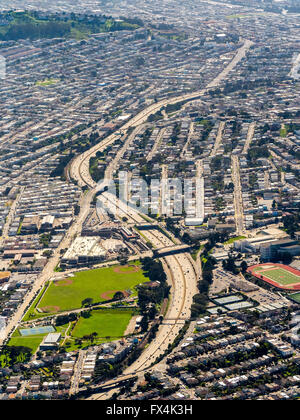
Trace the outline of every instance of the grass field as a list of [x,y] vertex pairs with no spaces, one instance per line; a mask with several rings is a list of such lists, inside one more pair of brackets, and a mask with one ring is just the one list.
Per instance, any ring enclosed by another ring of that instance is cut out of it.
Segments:
[[127,266],[116,266],[75,273],[74,277],[51,283],[51,284],[38,305],[41,310],[45,312],[52,313],[81,308],[83,299],[92,298],[95,303],[99,303],[112,298],[115,292],[120,291],[132,291],[136,295],[135,287],[139,284],[148,281],[138,263]]
[[[27,347],[31,349],[33,353],[37,350],[43,339],[48,333],[33,335],[22,336],[19,331],[20,330],[16,330],[13,334],[8,344],[10,346],[23,346]],[[56,332],[60,332],[63,336],[68,326],[68,324],[58,327],[56,327]]]
[[296,284],[300,282],[300,277],[288,271],[281,268],[273,268],[275,269],[257,270],[255,271],[256,273],[261,275],[282,285]]
[[[92,344],[99,345],[106,342],[117,340],[123,336],[133,314],[133,310],[117,310],[106,309],[104,310],[94,310],[89,318],[80,318],[72,332],[71,337],[68,338],[65,344],[67,351],[74,351],[91,345]],[[98,333],[93,342],[87,338],[83,339],[84,335],[87,337],[94,333]]]
[[98,311],[92,311],[91,318],[85,318],[81,317],[77,323],[72,333],[72,336],[79,338],[92,333],[97,332],[99,338],[107,338],[105,337],[117,338],[122,337],[132,316],[133,312],[130,310],[100,310]]
[[271,284],[276,287],[287,290],[300,290],[300,271],[297,270],[289,266],[287,266],[280,264],[266,263],[250,267],[246,270],[255,276]]
[[36,307],[43,294],[48,286],[48,282],[47,281],[45,285],[36,298],[33,302],[29,309],[26,313],[23,319],[23,321],[27,321],[34,318],[38,316],[42,316],[42,314],[38,315],[35,312]]
[[288,133],[287,132],[287,127],[286,129],[285,125],[283,125],[280,130],[280,137],[284,138],[286,137]]
[[12,337],[10,341],[9,342],[9,346],[22,346],[30,348],[32,351],[32,353],[36,352],[36,351],[41,343],[46,334],[42,334],[44,335],[40,335],[28,336],[24,337],[20,336]]
[[296,293],[291,295],[290,294],[290,298],[294,300],[296,302],[300,304],[300,293]]
[[231,238],[223,244],[226,244],[224,245],[228,244],[232,244],[236,241],[247,238],[244,236],[239,236],[237,237]]
[[47,79],[45,80],[36,82],[36,85],[39,86],[45,87],[46,86],[50,86],[55,84],[59,82],[59,80],[57,79]]
[[[118,339],[123,336],[126,329],[134,312],[130,309],[103,309],[101,310],[93,310],[89,318],[80,317],[76,325],[71,334],[71,337],[66,339],[67,349],[69,351],[73,351],[92,344],[89,339],[84,339],[81,344],[76,344],[76,339],[82,339],[82,337],[91,335],[93,332],[98,333],[93,344],[99,344]],[[34,354],[37,351],[43,339],[48,333],[47,333],[22,336],[18,328],[14,333],[8,344],[10,346],[22,346],[30,348]],[[60,332],[63,338],[65,337],[69,324],[64,325],[56,328],[56,332]],[[7,361],[0,359],[0,364],[4,366]]]

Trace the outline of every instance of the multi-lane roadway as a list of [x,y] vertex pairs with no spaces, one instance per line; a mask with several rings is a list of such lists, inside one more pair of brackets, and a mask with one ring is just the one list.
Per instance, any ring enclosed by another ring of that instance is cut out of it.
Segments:
[[[238,50],[234,58],[227,66],[205,89],[177,97],[166,99],[151,105],[124,124],[121,129],[109,136],[86,152],[74,159],[70,167],[70,175],[81,186],[87,186],[91,189],[83,195],[80,203],[81,211],[54,255],[49,261],[44,271],[10,321],[0,340],[0,346],[11,331],[13,331],[21,320],[26,309],[36,294],[52,276],[54,269],[59,262],[61,249],[69,247],[74,237],[81,231],[82,225],[90,210],[90,206],[97,189],[97,185],[91,178],[89,171],[89,159],[99,151],[103,151],[108,145],[112,144],[121,137],[126,144],[130,143],[126,135],[129,128],[136,127],[146,122],[149,116],[155,113],[168,104],[173,104],[184,101],[194,100],[208,92],[208,90],[218,86],[244,57],[249,49],[254,44],[250,41],[246,40]],[[198,276],[194,269],[192,260],[188,254],[167,257],[166,260],[172,273],[172,282],[173,286],[172,299],[166,318],[170,320],[169,324],[165,322],[160,328],[154,341],[142,354],[140,358],[130,367],[128,371],[136,371],[144,369],[151,365],[155,358],[164,352],[168,345],[176,336],[184,319],[188,319],[193,296],[197,291],[197,284]],[[172,245],[167,236],[149,230],[147,238],[157,247]],[[122,210],[136,222],[144,222],[137,213],[133,214],[128,208]],[[115,158],[113,163],[110,167],[110,178],[118,162]]]
[[172,98],[165,99],[151,105],[126,122],[117,132],[110,135],[101,142],[75,159],[74,160],[70,172],[71,177],[77,181],[79,185],[83,186],[87,185],[91,188],[95,188],[96,184],[92,179],[89,172],[89,161],[92,156],[95,156],[98,151],[102,151],[109,145],[113,144],[116,140],[120,138],[120,133],[126,134],[129,128],[138,126],[146,122],[149,116],[154,114],[159,111],[162,107],[180,102],[194,100],[206,94],[209,90],[219,86],[221,82],[227,78],[229,74],[246,55],[247,51],[255,44],[251,41],[245,40],[244,44],[238,49],[236,54],[232,60],[220,74],[214,79],[202,90]]
[[[170,343],[174,341],[185,321],[189,319],[193,296],[197,293],[197,287],[198,277],[190,255],[184,252],[183,254],[171,255],[164,258],[171,274],[169,281],[171,282],[172,288],[169,307],[164,322],[160,326],[156,337],[145,350],[137,361],[126,370],[125,374],[138,372],[147,368],[154,362],[157,357],[164,353]],[[99,198],[102,202],[104,207],[118,209],[118,214],[120,218],[126,216],[127,220],[131,220],[137,224],[144,222],[143,218],[136,211],[125,204],[109,193],[105,191]],[[157,229],[143,231],[143,236],[152,243],[155,248],[161,248],[175,245],[168,237]]]

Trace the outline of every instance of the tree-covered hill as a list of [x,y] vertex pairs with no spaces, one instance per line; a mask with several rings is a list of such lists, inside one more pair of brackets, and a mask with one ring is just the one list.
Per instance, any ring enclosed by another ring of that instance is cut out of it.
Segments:
[[28,39],[33,40],[47,38],[59,38],[63,37],[70,38],[83,38],[91,34],[124,30],[135,30],[144,24],[138,19],[128,19],[124,18],[117,20],[110,17],[97,15],[77,15],[73,14],[67,15],[40,15],[39,12],[17,12],[11,11],[0,14],[0,40],[5,41],[24,39]]

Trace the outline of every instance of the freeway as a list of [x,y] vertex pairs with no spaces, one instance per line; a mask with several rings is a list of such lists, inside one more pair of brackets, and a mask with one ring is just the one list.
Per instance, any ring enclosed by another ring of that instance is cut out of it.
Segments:
[[[69,247],[76,235],[81,231],[82,225],[89,213],[92,200],[97,190],[97,185],[91,178],[89,171],[89,159],[99,151],[103,151],[107,146],[113,144],[118,138],[125,142],[128,129],[132,128],[145,123],[150,115],[154,114],[166,105],[186,101],[194,100],[205,94],[211,89],[219,85],[245,56],[247,52],[254,43],[247,39],[238,50],[234,58],[220,74],[202,90],[172,98],[165,99],[151,105],[128,121],[117,132],[112,134],[86,152],[75,158],[70,166],[70,175],[81,186],[87,186],[91,188],[83,195],[80,202],[80,213],[70,228],[67,234],[31,290],[26,296],[23,302],[17,310],[2,333],[0,339],[0,346],[18,325],[31,302],[44,285],[52,276],[55,268],[60,260],[60,251]],[[173,299],[169,309],[168,318],[175,319],[174,326],[164,325],[160,328],[155,341],[146,350],[130,369],[140,370],[150,365],[154,359],[166,349],[168,345],[176,336],[180,328],[180,322],[176,322],[177,319],[184,317],[188,318],[193,295],[198,291],[196,286],[198,278],[191,258],[187,253],[179,256],[169,256],[166,260],[173,274]],[[160,238],[154,232],[147,232],[150,241],[154,242],[155,246],[159,247],[171,245],[168,238],[161,234]],[[116,158],[110,167],[109,174],[111,176],[117,162]],[[131,216],[136,221],[145,222],[136,214]]]
[[[100,387],[104,388],[115,387],[119,381],[131,378],[149,369],[159,356],[160,356],[167,350],[169,345],[174,341],[183,325],[185,321],[190,318],[190,313],[193,297],[197,292],[197,284],[199,277],[191,257],[188,253],[177,255],[171,255],[164,258],[167,268],[167,272],[172,287],[170,295],[170,301],[168,309],[163,322],[160,325],[155,337],[144,350],[138,359],[123,372],[118,379],[114,379],[106,382]],[[105,192],[99,197],[104,207],[112,209],[117,208],[120,219],[125,216],[137,224],[143,222],[143,218],[136,211],[125,204],[109,193]],[[143,235],[152,243],[155,248],[174,246],[173,242],[165,235],[159,231],[155,229],[143,231]],[[89,399],[105,399],[111,396],[113,391],[109,393],[103,391],[94,395]]]
[[[156,337],[149,345],[142,354],[139,359],[124,372],[126,374],[135,373],[150,367],[157,357],[161,355],[175,339],[183,325],[185,320],[189,319],[193,296],[197,293],[197,284],[198,278],[190,254],[184,253],[179,255],[171,255],[164,258],[171,274],[172,293],[171,294],[169,308],[166,315],[166,319],[172,319],[173,323],[161,324]],[[118,216],[121,218],[125,216],[136,223],[140,223],[144,220],[136,211],[125,204],[109,193],[105,192],[99,198],[102,202],[104,207],[110,208],[117,206],[118,212]],[[173,242],[165,235],[159,231],[154,229],[143,231],[143,236],[153,244],[154,248],[158,248],[174,246]]]
[[92,179],[89,172],[89,161],[92,156],[95,156],[98,151],[103,151],[108,146],[114,143],[118,139],[120,138],[120,132],[124,134],[121,140],[125,141],[126,135],[129,128],[135,127],[146,122],[149,116],[156,113],[163,107],[180,102],[194,100],[207,93],[211,89],[219,86],[221,82],[227,78],[229,74],[246,55],[247,51],[255,44],[249,40],[245,40],[244,44],[238,49],[236,54],[233,59],[219,75],[214,79],[202,90],[172,98],[162,100],[149,106],[125,123],[117,132],[110,135],[92,148],[76,158],[73,161],[70,172],[71,178],[77,181],[80,186],[87,186],[91,188],[95,188],[96,184]]
[[[118,379],[105,382],[102,386],[104,388],[114,387],[120,380],[128,379],[149,369],[159,356],[161,356],[168,348],[169,344],[173,343],[183,325],[190,317],[190,311],[193,300],[193,296],[198,292],[197,283],[200,276],[195,267],[191,257],[187,252],[179,255],[171,255],[164,258],[167,268],[167,272],[171,286],[170,300],[167,312],[164,319],[157,332],[156,336],[144,350],[140,357],[122,373]],[[129,207],[114,196],[108,192],[104,192],[98,199],[102,201],[102,206],[113,211],[117,210],[119,219],[125,216],[135,224],[142,224],[144,220],[137,211]],[[143,231],[143,236],[153,244],[154,248],[170,247],[174,247],[174,243],[165,235],[160,231],[155,229]],[[100,399],[107,398],[108,394],[102,392],[93,394],[92,399]]]
[[[171,255],[164,258],[169,268],[172,286],[171,301],[166,315],[166,319],[174,321],[161,324],[155,338],[132,365],[128,367],[124,374],[134,374],[149,368],[158,356],[162,355],[178,334],[182,326],[184,319],[189,319],[193,296],[197,293],[197,284],[200,272],[195,269],[194,264],[189,254]],[[203,95],[210,89],[219,85],[245,56],[248,49],[254,44],[250,41],[245,41],[244,45],[239,49],[231,62],[206,88],[200,91],[174,98],[164,100],[150,106],[129,120],[117,133],[113,133],[97,145],[74,160],[71,169],[71,175],[79,184],[90,187],[93,193],[97,193],[97,185],[91,178],[89,170],[89,159],[99,151],[103,151],[107,146],[115,142],[120,136],[120,131],[125,134],[122,138],[124,145],[107,169],[105,175],[106,179],[111,179],[119,160],[130,143],[135,131],[128,138],[126,134],[128,129],[145,123],[150,115],[154,114],[164,106],[187,100],[193,100]],[[120,218],[125,216],[136,224],[143,224],[144,220],[138,213],[107,192],[105,192],[99,198],[104,206],[108,207],[113,206],[113,213],[117,207]],[[153,245],[155,249],[174,245],[170,239],[162,233],[155,230],[148,230],[142,233]]]

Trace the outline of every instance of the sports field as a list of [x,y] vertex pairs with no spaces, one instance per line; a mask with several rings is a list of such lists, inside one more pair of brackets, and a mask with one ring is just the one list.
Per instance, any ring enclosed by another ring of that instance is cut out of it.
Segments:
[[26,336],[43,334],[48,333],[54,332],[55,330],[53,326],[45,326],[43,327],[30,328],[24,329],[19,329],[21,336]]
[[97,333],[99,338],[103,338],[110,337],[114,339],[122,337],[133,314],[131,310],[98,310],[92,311],[90,318],[85,318],[81,317],[77,323],[72,333],[72,337],[81,337],[86,336],[95,332]]
[[287,290],[300,290],[300,271],[297,270],[291,267],[280,264],[267,263],[249,267],[247,271],[256,277],[263,280],[276,287]]
[[290,295],[290,298],[294,300],[296,302],[300,304],[300,292],[298,293],[297,293]]
[[81,308],[83,299],[92,298],[94,303],[99,303],[111,299],[116,292],[120,291],[124,292],[127,296],[131,294],[136,295],[135,286],[149,280],[147,277],[145,277],[139,263],[133,263],[127,266],[115,266],[75,273],[74,277],[70,277],[62,280],[52,282],[39,303],[38,307],[42,312],[53,313]]
[[32,351],[32,353],[36,352],[46,334],[42,334],[44,335],[25,336],[27,337],[17,336],[13,336],[10,340],[8,345],[11,346],[22,346],[30,348]]
[[[100,309],[98,310],[93,310],[88,318],[80,317],[76,324],[76,325],[72,332],[70,337],[66,340],[65,344],[67,351],[72,351],[81,349],[92,344],[97,345],[107,342],[117,340],[123,337],[129,323],[134,313],[131,309]],[[92,339],[91,335],[95,333],[97,334]]]
[[38,332],[38,328],[32,330],[31,335],[28,328],[27,334],[23,335],[21,331],[25,331],[19,329],[15,330],[8,344],[10,346],[22,346],[30,348],[32,351],[32,353],[36,352],[41,343],[46,335],[50,332],[54,331],[59,332],[64,336],[65,331],[67,330],[68,324],[62,326],[54,328],[47,330],[40,326],[40,332]]

